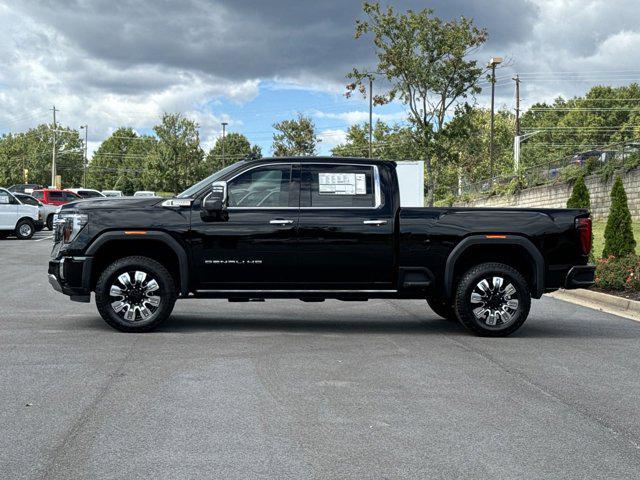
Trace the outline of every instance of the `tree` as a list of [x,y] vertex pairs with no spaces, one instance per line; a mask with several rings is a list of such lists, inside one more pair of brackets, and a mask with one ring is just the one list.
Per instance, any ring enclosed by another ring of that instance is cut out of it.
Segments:
[[594,86],[585,95],[566,100],[560,97],[550,104],[544,103],[535,104],[521,116],[521,124],[524,131],[539,131],[536,135],[522,144],[521,157],[521,165],[525,168],[590,150],[597,146],[603,146],[622,141],[636,139],[640,133],[637,122],[640,118],[640,107],[636,101],[640,96],[640,84],[632,83],[626,86],[615,87],[605,86]]
[[377,75],[384,76],[390,85],[387,93],[374,98],[375,104],[384,104],[398,99],[408,106],[410,119],[414,127],[414,136],[426,165],[428,181],[428,204],[433,205],[435,186],[435,177],[431,160],[439,156],[438,146],[439,132],[443,128],[448,110],[461,99],[480,92],[478,81],[484,70],[469,56],[486,41],[486,30],[477,28],[472,20],[462,17],[458,20],[444,21],[433,15],[432,9],[425,9],[418,12],[408,11],[404,14],[396,14],[392,6],[383,11],[378,3],[364,2],[363,9],[369,20],[357,21],[355,37],[360,38],[366,34],[372,33],[378,62],[373,71],[354,68],[347,76],[354,81],[346,87],[350,93],[359,87],[361,93],[365,94],[367,81]]
[[88,187],[99,189],[114,189],[121,190],[127,195],[132,195],[135,191],[151,188],[145,184],[145,175],[147,171],[149,159],[155,148],[157,140],[150,136],[140,136],[133,128],[119,127],[107,139],[103,141],[93,155],[88,167],[87,175]]
[[[219,170],[225,166],[249,156],[256,158],[262,157],[261,148],[257,145],[251,145],[247,137],[239,133],[229,133],[223,138],[217,140],[214,146],[207,155],[206,160],[206,169],[209,174]],[[223,144],[224,146],[224,151],[225,165],[223,162]]]
[[157,191],[178,192],[191,185],[205,176],[204,153],[199,143],[198,123],[184,117],[180,113],[172,114],[164,113],[160,124],[155,126],[154,131],[158,139],[156,147],[150,157],[145,179],[146,183]]
[[[379,120],[375,123],[372,133],[372,145],[373,155],[377,158],[391,160],[414,160],[419,158],[420,154],[415,147],[410,129],[406,127],[397,125],[390,126]],[[367,157],[369,154],[368,123],[351,125],[347,131],[346,142],[335,147],[331,150],[333,156],[354,157]]]
[[590,195],[584,180],[584,176],[580,176],[576,181],[573,187],[571,195],[566,204],[567,208],[579,208],[590,209]]
[[[464,182],[473,184],[487,179],[490,175],[489,145],[490,141],[490,110],[481,108],[472,107],[466,104],[457,107],[453,117],[445,125],[441,132],[440,149],[441,153],[434,163],[434,168],[437,172],[440,180],[439,184],[436,188],[436,196],[441,198],[447,190],[451,192],[456,189],[459,176]],[[507,110],[501,109],[495,113],[494,132],[494,172],[498,175],[513,175],[513,135],[514,115]]]
[[[29,183],[36,183],[47,186],[51,184],[51,169],[53,142],[52,125],[41,124],[24,132],[0,136],[0,185],[8,185],[25,182],[24,171],[28,170],[27,179]],[[77,130],[57,125],[56,140],[56,149],[57,155],[56,168],[57,174],[61,176],[63,187],[72,187],[81,185],[82,177],[83,151],[83,143]]]
[[272,126],[280,133],[274,133],[272,147],[274,156],[315,156],[317,144],[321,141],[316,136],[314,123],[309,117],[299,114],[297,119],[285,120],[275,124]]
[[631,216],[628,206],[626,193],[621,178],[617,177],[614,183],[611,193],[611,204],[604,235],[605,237],[605,244],[603,252],[603,258],[610,256],[621,257],[634,253],[636,244],[633,234]]

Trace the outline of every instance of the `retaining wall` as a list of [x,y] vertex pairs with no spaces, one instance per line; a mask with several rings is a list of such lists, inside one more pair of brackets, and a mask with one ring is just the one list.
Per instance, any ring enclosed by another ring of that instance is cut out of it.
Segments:
[[[540,186],[524,190],[515,195],[495,196],[477,199],[470,202],[454,204],[458,206],[487,207],[549,208],[565,208],[573,186],[566,183],[559,183],[554,185]],[[610,193],[615,177],[611,178],[607,181],[597,175],[585,177],[585,182],[590,194],[592,219],[602,219],[607,217],[610,205]],[[622,179],[627,195],[630,212],[634,220],[640,220],[640,169],[636,169],[622,175]]]

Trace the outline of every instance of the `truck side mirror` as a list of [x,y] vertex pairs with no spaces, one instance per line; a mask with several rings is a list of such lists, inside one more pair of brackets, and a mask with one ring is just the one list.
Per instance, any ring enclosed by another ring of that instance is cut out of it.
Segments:
[[217,181],[212,183],[211,188],[211,192],[205,199],[203,203],[203,209],[210,215],[214,215],[223,211],[226,209],[228,200],[227,193],[227,183],[224,181]]

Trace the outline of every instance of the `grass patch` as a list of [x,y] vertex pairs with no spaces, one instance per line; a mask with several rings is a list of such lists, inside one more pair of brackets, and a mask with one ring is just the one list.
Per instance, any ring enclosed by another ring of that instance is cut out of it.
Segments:
[[[604,247],[604,233],[606,225],[606,220],[593,221],[593,250],[595,258],[600,258]],[[636,253],[640,255],[640,222],[633,222],[632,226],[634,237],[637,242],[636,249]]]

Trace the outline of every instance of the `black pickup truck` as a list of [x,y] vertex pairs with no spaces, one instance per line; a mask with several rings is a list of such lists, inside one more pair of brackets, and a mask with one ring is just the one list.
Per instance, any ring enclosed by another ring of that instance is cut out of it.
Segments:
[[592,286],[595,268],[587,264],[591,243],[591,222],[586,209],[401,208],[395,162],[366,159],[316,157],[312,158],[271,158],[241,161],[223,169],[171,199],[151,198],[98,199],[84,200],[63,206],[55,222],[53,254],[48,267],[51,286],[76,301],[88,302],[94,291],[98,311],[109,325],[126,332],[151,331],[171,314],[176,298],[225,298],[232,302],[271,298],[293,298],[311,302],[333,299],[355,301],[376,298],[425,299],[437,315],[458,320],[477,335],[504,336],[517,330],[529,314],[530,300],[555,289]]

